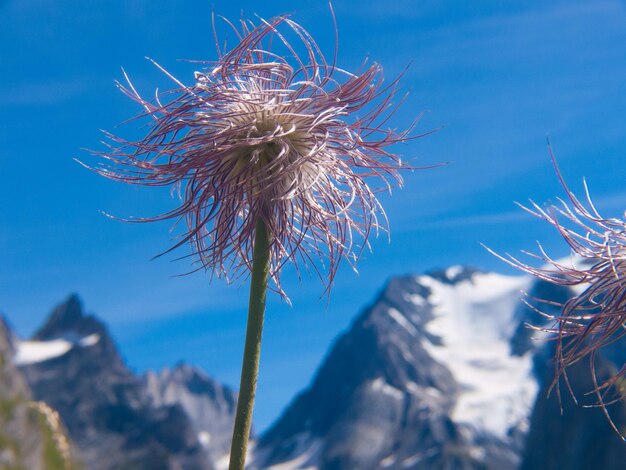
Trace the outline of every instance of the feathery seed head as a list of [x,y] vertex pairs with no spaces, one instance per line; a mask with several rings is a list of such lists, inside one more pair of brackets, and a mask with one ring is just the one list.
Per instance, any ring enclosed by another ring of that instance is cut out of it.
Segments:
[[[187,87],[158,65],[177,85],[175,90],[158,94],[154,102],[143,99],[127,77],[128,86],[119,85],[122,91],[145,108],[142,117],[152,118],[147,136],[135,142],[108,134],[111,141],[106,152],[95,152],[107,161],[94,169],[103,176],[133,184],[176,187],[182,199],[179,207],[158,216],[139,220],[185,219],[187,231],[171,250],[189,242],[200,266],[231,280],[250,272],[253,234],[258,219],[266,224],[271,235],[270,275],[281,295],[279,272],[287,261],[323,275],[315,261],[327,259],[325,286],[330,287],[341,258],[356,262],[372,230],[386,229],[386,216],[374,193],[403,182],[397,170],[405,168],[398,157],[387,150],[390,145],[410,139],[408,131],[398,132],[382,127],[396,109],[392,104],[397,82],[383,86],[382,69],[376,64],[366,67],[358,74],[351,74],[326,61],[315,41],[304,28],[283,15],[256,25],[242,18],[240,30],[230,23],[240,42],[229,51],[220,49],[216,35],[217,60],[195,74],[195,83]],[[381,188],[371,188],[366,182],[371,176],[382,182]],[[287,55],[271,51],[280,47]],[[286,38],[290,34],[295,40],[295,46]]]
[[[559,200],[560,205],[554,205],[544,209],[531,201],[532,208],[522,207],[528,212],[554,226],[570,247],[577,260],[570,263],[560,262],[549,257],[540,245],[540,254],[532,256],[540,260],[544,266],[534,267],[510,256],[505,261],[522,270],[552,284],[575,287],[577,294],[561,305],[559,315],[551,315],[540,311],[548,320],[549,326],[534,328],[547,332],[556,340],[556,372],[553,387],[558,388],[558,380],[563,377],[568,387],[567,367],[585,358],[589,359],[598,405],[602,407],[614,427],[605,405],[622,400],[626,397],[623,387],[626,376],[626,363],[611,378],[598,380],[595,371],[595,357],[597,352],[626,336],[626,220],[617,218],[604,218],[596,211],[585,182],[586,203],[581,202],[567,187],[552,156],[555,169],[569,201]],[[552,302],[543,300],[547,304],[556,305]]]

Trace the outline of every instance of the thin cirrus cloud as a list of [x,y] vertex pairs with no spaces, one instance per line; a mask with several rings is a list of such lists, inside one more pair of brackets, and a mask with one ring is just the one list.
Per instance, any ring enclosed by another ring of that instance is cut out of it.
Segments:
[[78,96],[87,91],[89,87],[87,79],[72,78],[67,80],[57,80],[46,82],[37,82],[23,83],[0,90],[0,106],[21,106],[25,105],[40,106],[48,106],[62,104],[68,100]]
[[429,222],[427,221],[419,225],[419,230],[438,230],[442,228],[452,228],[476,226],[484,226],[504,224],[509,224],[513,222],[518,222],[532,217],[522,209],[512,211],[486,214],[476,214],[458,217],[445,218]]
[[[532,215],[525,211],[521,207],[516,210],[495,213],[481,214],[476,214],[465,216],[440,219],[429,222],[427,221],[419,226],[420,230],[438,229],[445,228],[455,228],[475,226],[488,226],[493,225],[508,224],[532,219]],[[600,197],[596,199],[592,198],[594,205],[600,212],[604,211],[608,211],[612,212],[623,209],[626,193],[621,192]],[[579,199],[584,200],[584,194],[580,194]]]

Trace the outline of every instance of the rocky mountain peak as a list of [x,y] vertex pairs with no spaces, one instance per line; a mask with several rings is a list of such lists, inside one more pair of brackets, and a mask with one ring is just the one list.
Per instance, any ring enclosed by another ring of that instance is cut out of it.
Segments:
[[60,338],[73,339],[73,337],[82,337],[94,334],[102,335],[106,333],[106,328],[103,323],[91,315],[85,315],[81,299],[76,294],[72,294],[62,303],[56,306],[51,313],[44,324],[36,332],[33,336],[33,339],[42,341]]
[[32,340],[19,342],[17,361],[30,386],[35,398],[46,402],[59,412],[68,429],[70,435],[81,451],[81,456],[88,468],[95,470],[111,470],[121,468],[131,468],[140,470],[157,469],[192,468],[200,470],[210,470],[212,466],[193,429],[189,418],[179,405],[154,406],[145,390],[143,382],[127,368],[104,324],[92,315],[86,315],[77,296],[73,295],[54,309],[44,325],[39,329]]
[[177,383],[183,385],[192,393],[198,395],[206,395],[213,399],[217,399],[224,405],[226,409],[235,409],[237,395],[234,391],[210,378],[203,370],[183,362],[179,362],[175,367],[171,369],[165,368],[160,371],[159,376],[160,383]]
[[[500,470],[529,469],[621,469],[626,458],[626,449],[599,410],[580,407],[567,395],[561,409],[554,395],[546,397],[555,371],[551,361],[555,342],[540,342],[541,336],[525,325],[542,325],[543,316],[519,301],[522,294],[559,303],[573,295],[569,289],[521,276],[506,276],[461,266],[453,266],[423,274],[392,278],[333,345],[310,384],[292,402],[277,421],[250,447],[254,449],[248,469],[362,470],[452,468],[462,470],[493,468]],[[184,363],[139,377],[127,369],[101,321],[84,313],[79,299],[74,295],[55,309],[32,342],[13,339],[5,322],[0,321],[0,352],[16,350],[22,361],[0,362],[0,392],[13,383],[5,372],[25,374],[34,398],[49,402],[61,414],[88,467],[95,470],[192,468],[202,470],[226,468],[237,395],[197,368]],[[613,343],[596,357],[595,370],[599,379],[607,377],[626,361],[626,342]],[[593,388],[587,364],[580,363],[568,370],[569,383],[580,399]],[[610,409],[618,427],[626,430],[626,407],[620,402]],[[548,303],[542,309],[559,307]]]
[[281,463],[286,468],[307,468],[332,469],[355,468],[366,469],[385,468],[392,459],[404,459],[417,452],[416,445],[430,450],[431,457],[425,459],[434,468],[450,465],[464,469],[472,459],[467,454],[441,458],[445,446],[461,446],[460,435],[448,415],[458,388],[450,371],[431,357],[421,344],[431,336],[426,329],[426,324],[434,318],[433,305],[428,301],[433,290],[416,275],[391,278],[370,307],[366,308],[347,332],[338,338],[309,387],[298,395],[282,416],[260,439],[255,461],[260,469]]
[[390,468],[476,468],[487,467],[513,469],[519,460],[519,442],[509,436],[526,424],[527,412],[537,388],[529,355],[512,359],[510,342],[517,325],[515,315],[520,290],[528,285],[528,278],[496,275],[460,265],[420,275],[392,278],[374,301],[354,322],[349,330],[338,338],[309,387],[297,396],[278,421],[261,438],[255,454],[258,468],[281,464],[286,468],[316,468],[322,470],[353,468],[367,469]]

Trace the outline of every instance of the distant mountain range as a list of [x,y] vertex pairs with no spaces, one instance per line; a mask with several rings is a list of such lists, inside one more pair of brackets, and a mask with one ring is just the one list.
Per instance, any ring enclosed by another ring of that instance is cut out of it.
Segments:
[[[214,468],[213,461],[219,459],[225,453],[223,441],[227,438],[217,433],[231,434],[228,429],[236,399],[235,393],[216,383],[200,371],[181,365],[173,370],[139,377],[133,374],[123,362],[105,326],[95,317],[84,314],[79,298],[72,296],[52,312],[47,321],[29,341],[19,341],[14,361],[26,379],[34,396],[45,402],[58,411],[87,468],[97,470],[130,469],[187,469],[210,470]],[[208,424],[196,422],[199,416],[215,420]]]
[[[560,301],[572,295],[568,289],[521,277],[506,276],[455,266],[445,270],[391,279],[376,299],[335,342],[310,385],[294,398],[277,421],[254,442],[249,468],[281,470],[424,469],[573,469],[614,470],[626,468],[626,444],[611,430],[601,410],[576,406],[568,395],[563,396],[563,415],[554,396],[547,398],[547,390],[552,379],[551,344],[540,342],[525,324],[542,322],[540,315],[519,301],[521,289],[537,297]],[[0,356],[11,357],[12,371],[28,396],[45,402],[60,415],[76,453],[87,469],[225,469],[237,394],[188,364],[137,377],[125,366],[105,326],[93,316],[85,314],[77,297],[73,296],[54,310],[44,325],[27,341],[16,339],[4,325],[12,346],[0,350]],[[610,374],[626,361],[626,343],[613,345],[607,356],[597,357],[598,374]],[[579,398],[592,388],[587,363],[571,367],[569,378]],[[616,425],[626,430],[626,407],[622,403],[611,408]],[[0,465],[4,446],[0,438]]]

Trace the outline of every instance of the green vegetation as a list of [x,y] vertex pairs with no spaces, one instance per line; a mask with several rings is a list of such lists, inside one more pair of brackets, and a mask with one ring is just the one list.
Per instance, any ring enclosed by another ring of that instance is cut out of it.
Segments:
[[[25,432],[34,434],[39,437],[41,445],[38,449],[40,453],[41,468],[47,470],[79,470],[81,467],[67,458],[60,447],[59,431],[52,426],[45,412],[36,403],[30,402],[20,395],[10,398],[0,399],[0,453],[8,451],[11,461],[0,462],[1,470],[28,470],[25,460],[32,455],[26,455],[26,451],[20,443],[19,437],[11,435],[5,431],[10,425],[17,426],[21,425],[25,427]],[[37,449],[27,449],[30,454]]]
[[0,421],[5,422],[12,420],[14,417],[16,407],[21,403],[24,403],[24,399],[20,396],[16,396],[11,398],[0,398]]
[[42,411],[36,411],[39,415],[39,422],[43,440],[43,453],[42,451],[43,467],[47,470],[70,470],[70,464],[63,455],[61,449],[58,448],[57,441],[55,437],[55,430],[51,428],[46,417]]

